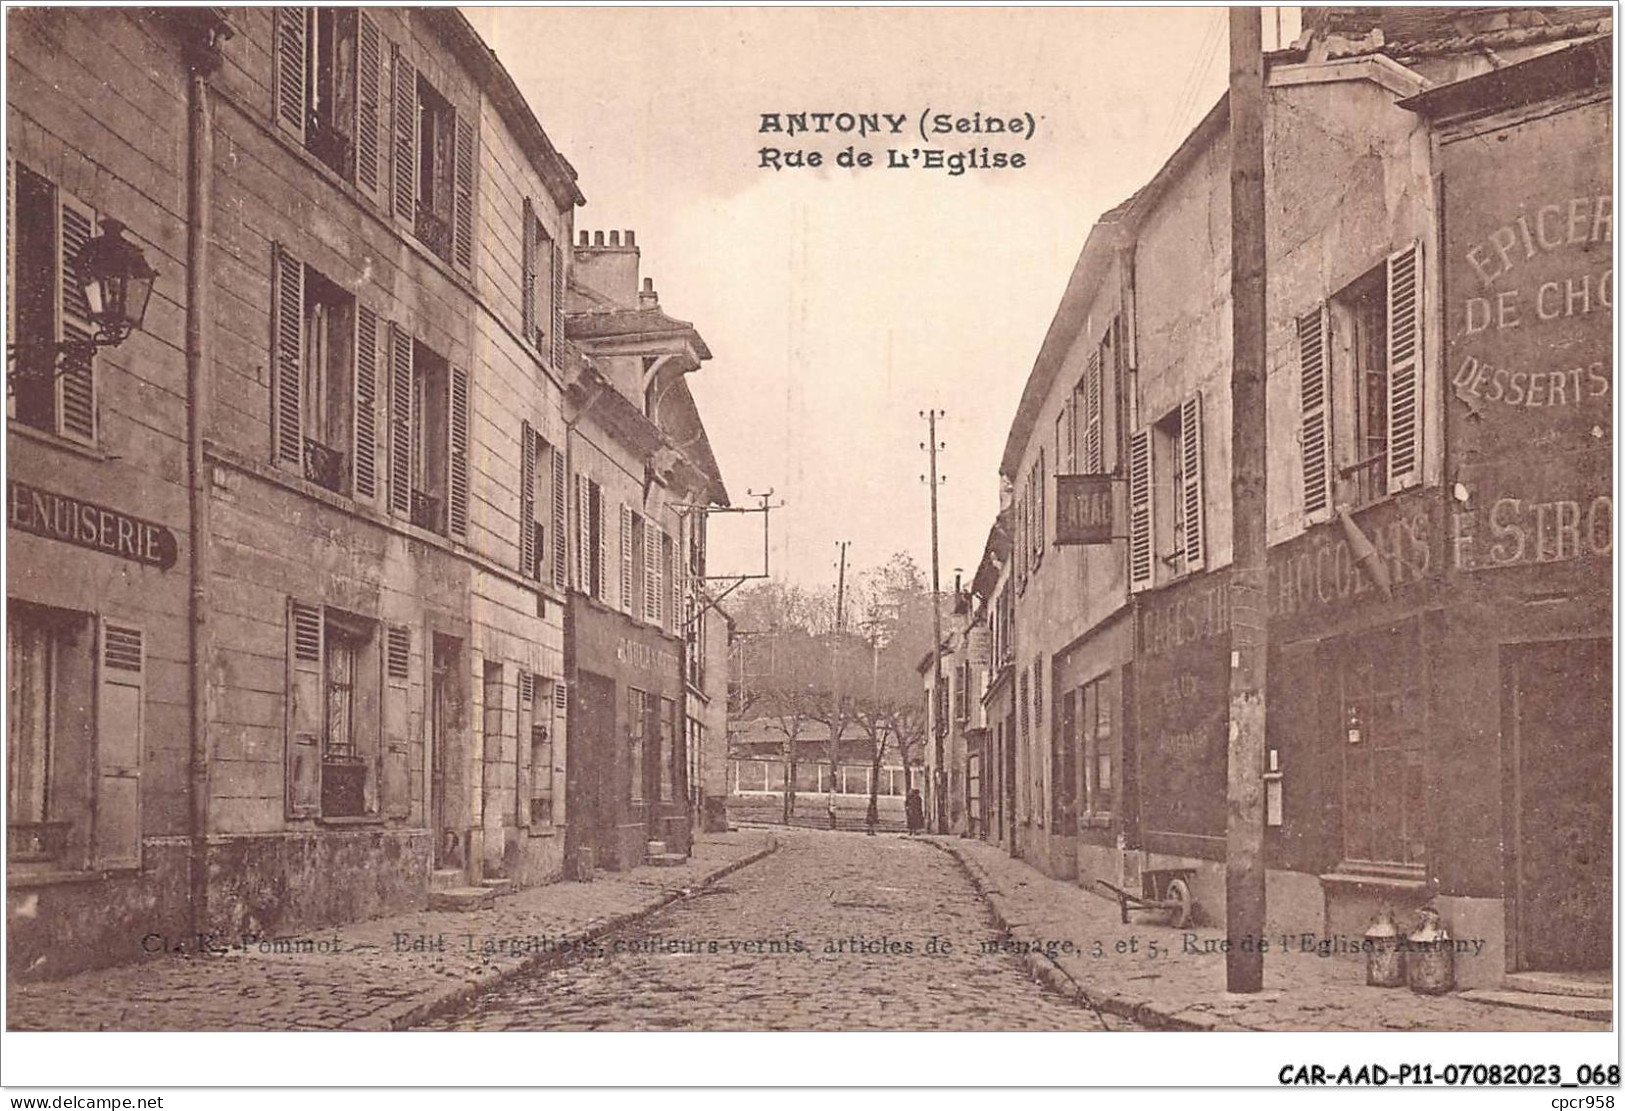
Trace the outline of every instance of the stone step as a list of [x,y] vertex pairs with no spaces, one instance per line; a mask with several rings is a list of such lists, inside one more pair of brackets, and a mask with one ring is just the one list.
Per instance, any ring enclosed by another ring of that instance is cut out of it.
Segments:
[[431,892],[448,890],[464,886],[466,881],[463,870],[458,868],[443,868],[433,870],[430,875],[429,888]]
[[647,854],[643,861],[647,865],[657,867],[678,867],[687,863],[687,857],[679,853],[660,852]]
[[667,845],[665,841],[661,840],[650,840],[646,842],[646,855],[651,856],[665,854],[667,851]]
[[1609,1021],[1612,1017],[1611,1000],[1599,1000],[1576,996],[1490,989],[1473,989],[1459,993],[1458,998],[1486,1004],[1554,1014],[1559,1014],[1599,1021]]
[[487,887],[457,887],[438,891],[431,891],[429,905],[430,911],[472,911],[491,908],[495,902],[496,892]]
[[1521,972],[1507,975],[1503,983],[1505,988],[1516,991],[1597,999],[1612,1000],[1611,973]]
[[497,894],[507,894],[515,888],[512,878],[487,876],[481,880],[480,886]]

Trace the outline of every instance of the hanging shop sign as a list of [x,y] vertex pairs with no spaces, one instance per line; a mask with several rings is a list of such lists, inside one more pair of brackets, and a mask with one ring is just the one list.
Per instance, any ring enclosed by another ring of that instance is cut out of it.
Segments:
[[1056,475],[1057,504],[1056,544],[1061,545],[1098,545],[1112,543],[1114,530],[1113,477],[1106,474]]

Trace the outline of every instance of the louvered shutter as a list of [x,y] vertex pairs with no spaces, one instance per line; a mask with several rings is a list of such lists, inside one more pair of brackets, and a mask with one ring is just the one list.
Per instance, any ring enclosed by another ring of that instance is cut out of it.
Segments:
[[383,737],[382,809],[387,818],[404,819],[410,817],[412,806],[410,764],[410,660],[411,638],[410,627],[403,625],[390,625],[385,628],[384,678],[382,715]]
[[607,543],[605,523],[603,490],[599,484],[589,481],[588,489],[590,520],[589,534],[592,544],[592,583],[594,596],[608,602],[607,561]]
[[654,623],[659,623],[661,608],[659,562],[659,533],[652,517],[644,517],[644,620]]
[[669,632],[680,625],[680,595],[679,586],[681,571],[676,555],[677,550],[672,535],[662,532],[662,573],[666,578],[664,585],[666,593],[664,608],[664,626]]
[[389,505],[394,512],[410,517],[412,497],[411,476],[411,455],[413,440],[413,345],[411,337],[396,325],[390,324],[390,412]]
[[1066,400],[1063,418],[1063,441],[1061,449],[1063,453],[1065,473],[1071,474],[1079,472],[1077,447],[1078,428],[1077,394],[1074,390]]
[[634,557],[633,520],[632,513],[629,507],[622,503],[619,508],[620,572],[620,590],[619,607],[622,611],[635,616],[634,606],[635,600],[633,555]]
[[536,678],[530,671],[521,670],[517,673],[518,701],[516,717],[515,794],[514,822],[522,828],[531,825],[532,778],[534,773],[531,760],[536,749],[534,730],[536,722],[535,706]]
[[672,573],[668,619],[668,628],[675,632],[682,632],[687,617],[686,608],[686,569],[685,548],[681,540],[681,524],[679,523],[677,534],[670,538],[669,545],[671,552],[670,565]]
[[524,421],[521,428],[521,446],[519,488],[519,569],[522,576],[530,578],[538,577],[538,554],[535,543],[535,499],[534,495],[536,464],[535,435],[529,422]]
[[141,629],[105,621],[101,622],[99,696],[96,705],[96,793],[94,802],[93,845],[97,868],[138,868],[141,864],[140,778],[144,724],[144,637]]
[[1153,537],[1153,485],[1151,429],[1141,429],[1131,435],[1129,446],[1128,500],[1129,504],[1129,547],[1128,554],[1130,590],[1142,590],[1152,585],[1154,568]]
[[396,216],[409,222],[415,221],[417,191],[416,175],[418,159],[417,96],[416,69],[397,43],[392,50],[393,90],[392,183],[393,209]]
[[[89,342],[97,330],[90,318],[90,309],[76,263],[80,249],[96,234],[97,223],[94,211],[66,193],[59,191],[58,277],[59,307],[59,340]],[[96,436],[95,377],[93,357],[83,353],[74,353],[65,357],[55,385],[57,431],[63,438],[93,445]]]
[[473,228],[475,176],[475,146],[473,125],[466,112],[455,112],[454,116],[453,245],[453,258],[455,266],[466,273],[471,270],[474,237]]
[[555,241],[551,246],[550,284],[551,288],[551,335],[548,347],[549,357],[554,369],[558,370],[563,357],[564,343],[564,288],[565,284],[564,255],[559,245]]
[[1047,537],[1046,501],[1047,497],[1047,475],[1045,450],[1040,448],[1038,459],[1034,468],[1034,481],[1036,492],[1034,551],[1035,567],[1042,563]]
[[549,453],[551,477],[552,557],[552,572],[555,589],[563,593],[568,587],[567,494],[568,479],[565,456],[561,447],[552,447]]
[[1311,518],[1322,515],[1330,508],[1332,493],[1331,477],[1330,370],[1326,349],[1327,307],[1323,304],[1298,319],[1297,325],[1300,372],[1301,445],[1304,513]]
[[536,256],[535,217],[532,201],[527,196],[522,205],[521,242],[522,267],[521,282],[521,335],[526,344],[536,343]]
[[273,65],[273,113],[278,125],[303,143],[305,138],[305,117],[307,72],[307,9],[302,7],[282,7],[273,10],[273,35],[275,46]]
[[383,179],[381,123],[382,119],[382,93],[383,41],[376,19],[365,10],[358,10],[356,78],[357,82],[355,128],[356,183],[363,193],[375,202],[381,201]]
[[1085,473],[1099,474],[1104,470],[1103,409],[1103,365],[1098,347],[1090,356],[1085,377],[1084,451],[1083,468]]
[[1388,383],[1388,426],[1387,488],[1391,492],[1417,484],[1421,477],[1421,306],[1422,298],[1420,245],[1414,243],[1387,259]]
[[1181,492],[1181,506],[1176,510],[1183,514],[1184,534],[1184,571],[1196,571],[1205,565],[1205,552],[1203,466],[1203,444],[1200,395],[1195,395],[1182,405],[1180,425],[1184,488]]
[[591,595],[589,525],[588,520],[589,499],[586,476],[578,473],[575,477],[576,533],[576,553],[577,587],[584,594]]
[[352,490],[357,499],[371,501],[377,496],[378,463],[379,330],[377,314],[365,306],[358,305],[356,310],[352,463]]
[[302,417],[302,370],[304,346],[304,265],[279,245],[274,248],[273,265],[273,441],[276,461],[302,470],[303,450]]
[[466,537],[468,533],[470,501],[470,375],[464,368],[452,366],[448,376],[448,499],[447,514],[449,531],[454,535]]
[[286,702],[286,806],[288,816],[296,818],[316,816],[320,809],[320,764],[323,721],[324,638],[322,608],[290,599],[288,610],[288,668]]

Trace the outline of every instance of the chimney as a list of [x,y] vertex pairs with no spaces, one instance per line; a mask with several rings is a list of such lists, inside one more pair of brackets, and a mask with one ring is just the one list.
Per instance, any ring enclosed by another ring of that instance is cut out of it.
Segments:
[[639,309],[655,309],[659,307],[658,296],[654,288],[652,278],[644,277],[642,289],[639,295]]
[[640,305],[639,288],[640,252],[636,244],[635,235],[631,230],[591,231],[581,230],[575,252],[575,268],[571,278],[572,284],[588,289],[616,306],[629,309]]

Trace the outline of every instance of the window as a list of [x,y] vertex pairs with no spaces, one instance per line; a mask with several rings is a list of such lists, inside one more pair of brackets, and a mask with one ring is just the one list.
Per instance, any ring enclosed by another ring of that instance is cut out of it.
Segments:
[[1314,521],[1328,516],[1336,504],[1362,505],[1420,481],[1420,248],[1414,244],[1397,253],[1297,321],[1304,514]]
[[662,697],[659,701],[658,740],[659,749],[654,755],[658,768],[656,800],[664,802],[673,800],[678,797],[674,792],[678,771],[677,722],[676,701]]
[[444,534],[467,536],[469,507],[470,381],[467,371],[450,365],[443,357],[397,328],[391,327],[391,509],[408,517],[415,526]]
[[1051,809],[1057,832],[1069,833],[1076,830],[1075,796],[1077,791],[1078,711],[1079,691],[1069,691],[1060,698],[1051,753],[1052,772],[1051,777],[1052,800]]
[[528,774],[523,817],[530,826],[550,826],[554,823],[553,800],[553,739],[558,729],[554,708],[556,681],[522,672],[520,676],[519,707],[521,730],[528,735],[523,739],[528,745],[528,762],[522,763],[522,770]]
[[1091,353],[1085,373],[1074,391],[1072,403],[1079,408],[1081,423],[1078,448],[1078,465],[1081,473],[1101,473],[1105,470],[1104,431],[1104,357],[1109,350],[1104,344]]
[[1083,686],[1075,692],[1078,718],[1076,726],[1082,752],[1084,771],[1084,810],[1097,817],[1109,815],[1114,808],[1115,792],[1114,765],[1114,722],[1117,693],[1116,676],[1110,673]]
[[586,476],[578,474],[576,478],[577,546],[579,580],[578,588],[590,597],[602,600],[606,599],[606,540],[604,518],[604,499],[601,485]]
[[655,722],[656,708],[655,696],[634,688],[628,688],[626,709],[628,742],[629,794],[631,802],[641,802],[646,796],[646,760],[651,757],[658,759],[658,753],[652,753],[648,750],[658,743],[658,727]]
[[373,200],[381,200],[382,167],[382,88],[384,44],[376,20],[368,12],[341,8],[281,8],[274,11],[273,111],[278,125],[336,173],[355,184]]
[[144,727],[146,662],[142,629],[84,613],[8,599],[7,857],[11,875],[96,868],[138,868],[141,864],[140,780]]
[[[565,468],[561,450],[550,445],[528,421],[521,424],[521,444],[519,510],[519,569],[523,576],[540,581],[545,580],[550,560],[554,565],[555,586],[562,562],[563,526],[554,510],[562,510],[564,504],[563,483]],[[545,514],[552,522],[553,548],[549,548],[548,528],[541,520]]]
[[[379,809],[381,673],[380,648],[374,622],[327,607],[290,599],[288,621],[287,760],[287,812],[290,817],[352,818],[376,815]],[[395,667],[393,650],[389,666]]]
[[94,359],[77,353],[58,359],[54,344],[64,340],[89,340],[97,330],[89,317],[90,309],[74,265],[81,247],[99,231],[95,212],[23,165],[10,166],[9,230],[10,342],[20,345],[14,374],[9,382],[8,415],[25,425],[84,444],[94,444],[97,433]]
[[418,240],[433,253],[466,273],[472,269],[473,221],[476,164],[474,130],[469,113],[458,113],[442,91],[419,73],[407,53],[397,44],[393,49],[394,120],[391,128],[392,208],[396,216],[410,225]]
[[525,198],[522,210],[522,261],[521,294],[522,336],[556,367],[561,354],[562,322],[563,255],[561,249],[542,225],[532,200]]
[[1042,562],[1045,547],[1047,523],[1046,518],[1046,492],[1047,480],[1044,449],[1040,448],[1037,460],[1033,464],[1030,476],[1030,486],[1033,502],[1030,538],[1033,569],[1037,569]]
[[1200,396],[1193,396],[1152,425],[1134,432],[1129,442],[1129,564],[1131,589],[1139,590],[1204,567],[1205,543],[1202,428]]
[[[662,591],[663,611],[661,615],[661,622],[668,633],[677,630],[681,623],[677,570],[673,540],[670,534],[659,530],[659,575]],[[669,592],[670,598],[663,596]]]

